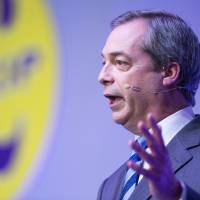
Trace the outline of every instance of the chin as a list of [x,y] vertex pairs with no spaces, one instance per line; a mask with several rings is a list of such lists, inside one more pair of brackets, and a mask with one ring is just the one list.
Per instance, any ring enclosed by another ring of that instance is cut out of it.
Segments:
[[124,112],[124,109],[123,112],[114,112],[112,113],[112,117],[115,122],[116,123],[122,125],[123,127],[131,132],[136,133],[138,132],[137,126],[138,120],[135,119],[138,117],[131,115],[131,112],[129,112],[126,110],[128,112]]
[[116,122],[115,123],[122,125],[124,125],[125,124],[123,119],[119,119],[118,117],[118,119],[114,118],[112,119]]
[[128,119],[128,118],[127,114],[120,112],[113,112],[112,115],[113,120],[118,124],[123,125],[123,126],[127,123]]

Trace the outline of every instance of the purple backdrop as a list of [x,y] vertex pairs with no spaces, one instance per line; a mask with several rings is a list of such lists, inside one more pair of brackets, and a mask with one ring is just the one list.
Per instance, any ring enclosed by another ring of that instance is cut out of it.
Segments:
[[[166,1],[158,0],[103,0],[99,1],[85,0],[47,1],[54,15],[59,49],[59,60],[61,71],[61,87],[62,93],[60,101],[60,113],[56,131],[54,135],[54,141],[44,166],[40,172],[32,186],[27,192],[23,199],[34,200],[56,199],[61,200],[92,200],[96,198],[98,188],[102,181],[118,167],[129,155],[129,149],[127,145],[127,140],[133,136],[121,127],[117,125],[112,121],[111,114],[106,101],[102,95],[102,89],[96,80],[101,67],[101,60],[100,53],[110,29],[109,24],[112,18],[130,9],[162,9],[176,13],[185,19],[193,28],[200,38],[199,13],[200,2],[195,0],[186,1],[180,0],[170,0]],[[195,112],[200,112],[200,92],[197,93],[197,104],[195,107]]]

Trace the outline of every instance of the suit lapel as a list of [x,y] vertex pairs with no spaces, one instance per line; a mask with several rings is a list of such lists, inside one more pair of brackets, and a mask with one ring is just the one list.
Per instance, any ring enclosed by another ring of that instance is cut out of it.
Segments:
[[130,200],[143,200],[147,199],[151,196],[149,192],[148,184],[148,180],[146,178],[142,178],[142,179],[139,183],[130,197]]
[[[192,161],[192,156],[187,149],[200,145],[200,118],[198,115],[194,120],[184,127],[171,141],[168,145],[167,147],[171,161],[172,165],[172,168],[174,172],[175,173],[185,166],[191,159]],[[130,198],[130,200],[143,200],[150,199],[151,197],[148,186],[148,180],[145,178],[143,178],[137,186]]]
[[171,160],[172,168],[175,173],[180,169],[192,159],[192,157],[191,155],[183,145],[180,140],[178,136],[175,136],[173,140],[171,141],[167,147],[169,154],[169,156]]
[[113,188],[116,188],[114,192],[113,200],[120,199],[121,192],[124,186],[124,182],[126,173],[128,168],[127,166],[127,162],[123,164],[121,170],[120,168],[118,179],[116,179],[116,181],[112,184],[118,186]]
[[[170,143],[167,148],[168,150],[172,165],[172,167],[175,174],[179,169],[180,169],[193,158],[183,146],[180,142],[178,138],[176,136]],[[139,200],[149,199],[151,196],[149,192],[148,184],[148,180],[145,178],[143,178],[136,188],[132,195],[130,199]]]
[[167,146],[167,147],[171,161],[173,170],[175,173],[179,170],[191,160],[192,160],[192,156],[189,152],[188,149],[195,147],[200,145],[200,116],[198,115],[180,131],[177,134],[170,142]]

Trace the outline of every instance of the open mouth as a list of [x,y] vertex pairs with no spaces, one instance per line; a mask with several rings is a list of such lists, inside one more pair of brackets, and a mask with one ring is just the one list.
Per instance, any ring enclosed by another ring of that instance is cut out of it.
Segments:
[[108,94],[103,95],[109,100],[109,105],[111,108],[115,108],[119,107],[119,106],[124,100],[125,99],[121,96],[117,96]]

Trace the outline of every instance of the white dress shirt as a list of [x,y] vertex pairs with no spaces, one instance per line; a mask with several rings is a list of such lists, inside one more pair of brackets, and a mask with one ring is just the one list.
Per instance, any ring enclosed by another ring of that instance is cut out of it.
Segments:
[[191,106],[185,108],[181,110],[180,110],[164,119],[158,123],[162,128],[162,135],[165,145],[167,145],[178,132],[187,124],[194,118],[194,114]]

